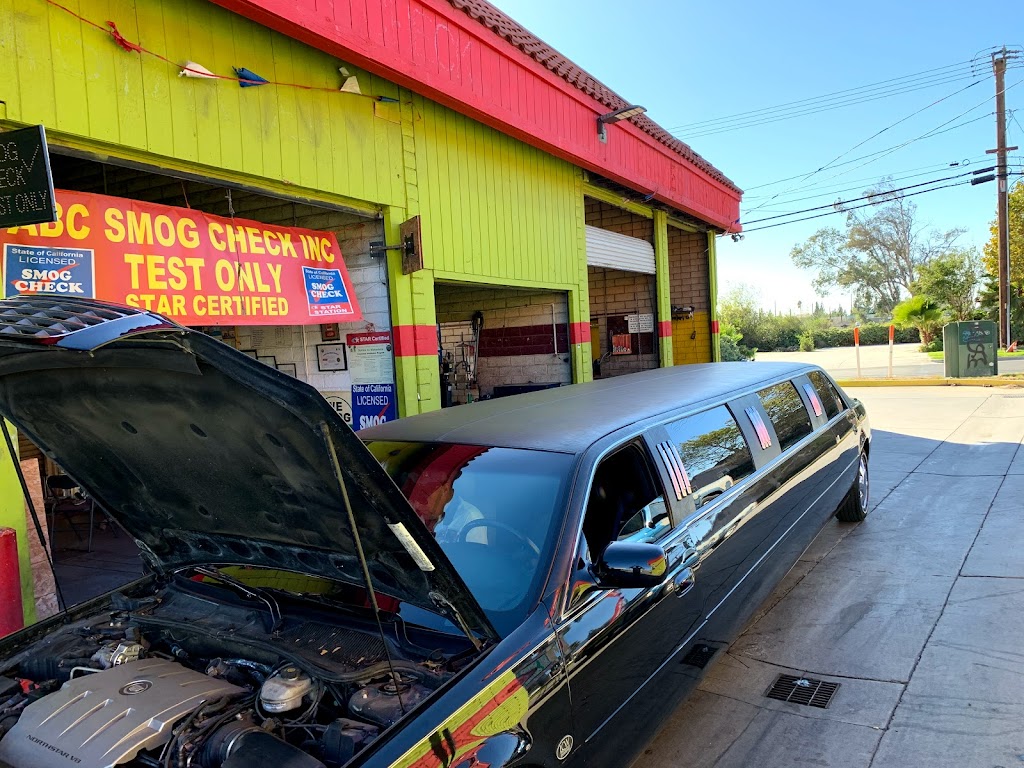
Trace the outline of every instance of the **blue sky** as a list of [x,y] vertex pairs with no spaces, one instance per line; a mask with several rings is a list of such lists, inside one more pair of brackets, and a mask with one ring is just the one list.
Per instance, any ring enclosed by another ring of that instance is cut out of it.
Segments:
[[[849,89],[968,61],[979,54],[978,77],[971,77],[966,64],[956,71],[967,79],[793,119],[698,137],[693,130],[675,132],[746,191],[743,221],[857,197],[881,177],[918,175],[896,183],[901,186],[983,167],[992,162],[984,151],[995,146],[994,87],[988,50],[993,46],[1024,47],[1024,3],[1019,0],[867,0],[853,5],[804,0],[771,3],[747,0],[732,3],[580,0],[494,0],[501,9],[632,102],[646,106],[651,117],[668,129]],[[743,281],[759,291],[764,306],[784,311],[819,300],[810,285],[811,275],[792,266],[789,250],[822,226],[842,226],[842,215],[748,233],[741,243],[719,237],[720,289]],[[940,229],[967,228],[960,243],[981,248],[995,213],[995,184],[957,187],[915,197],[921,221]],[[806,175],[917,110],[923,110],[845,155],[843,162],[910,141],[948,121],[953,130],[914,142],[871,163],[867,159],[832,167],[810,178],[767,187],[760,186],[796,175]],[[1007,110],[1018,109],[1017,121],[1024,125],[1024,82],[1024,67],[1007,71]],[[1008,141],[1024,148],[1024,130],[1010,119]],[[830,308],[845,298],[830,296]],[[771,201],[762,195],[787,193]]]

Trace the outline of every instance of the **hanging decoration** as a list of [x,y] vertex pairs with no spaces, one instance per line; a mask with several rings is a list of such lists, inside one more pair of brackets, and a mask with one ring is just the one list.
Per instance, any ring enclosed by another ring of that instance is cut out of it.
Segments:
[[186,77],[212,79],[217,79],[215,75],[205,67],[192,61],[187,61],[179,73],[179,77],[183,76]]
[[339,69],[344,79],[340,88],[327,87],[268,80],[246,68],[234,68],[235,75],[223,75],[215,73],[200,64],[188,60],[183,65],[159,53],[127,39],[119,30],[115,22],[108,20],[104,26],[83,16],[55,0],[45,0],[46,3],[74,17],[83,23],[109,35],[118,46],[127,52],[143,54],[156,58],[176,68],[180,77],[233,81],[244,87],[267,85],[296,88],[304,90],[337,93],[342,92],[360,96],[380,102],[395,103],[400,100],[390,97],[362,93],[356,75],[343,66]]
[[239,80],[239,84],[241,88],[251,87],[255,87],[268,84],[269,81],[248,69],[243,67],[232,67]]
[[361,95],[362,95],[358,82],[357,77],[349,72],[348,68],[342,67],[338,69],[344,79],[339,91]]

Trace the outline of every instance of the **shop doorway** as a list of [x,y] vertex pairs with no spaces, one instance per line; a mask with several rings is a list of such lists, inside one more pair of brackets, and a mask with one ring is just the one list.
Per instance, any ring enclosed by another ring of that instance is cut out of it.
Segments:
[[568,330],[568,302],[566,292],[505,288],[486,285],[473,285],[438,282],[435,287],[435,303],[438,326],[442,405],[448,406],[560,386],[572,383]]

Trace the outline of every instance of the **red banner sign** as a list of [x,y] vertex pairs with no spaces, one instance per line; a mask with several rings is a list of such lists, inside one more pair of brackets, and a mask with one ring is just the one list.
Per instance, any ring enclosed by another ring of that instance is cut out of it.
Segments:
[[185,325],[297,325],[358,321],[362,316],[335,235],[331,233],[219,217],[192,210],[86,193],[57,191],[58,222],[0,230],[0,243],[3,249],[3,295],[50,294],[93,298],[154,311]]

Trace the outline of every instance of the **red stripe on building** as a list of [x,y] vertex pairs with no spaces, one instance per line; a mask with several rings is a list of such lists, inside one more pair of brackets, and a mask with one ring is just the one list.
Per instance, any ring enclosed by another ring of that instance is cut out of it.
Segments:
[[[694,154],[687,158],[626,120],[608,127],[609,143],[597,140],[597,116],[611,111],[610,107],[559,76],[479,21],[454,7],[449,0],[412,0],[383,4],[387,17],[371,26],[357,21],[351,8],[380,4],[381,0],[372,0],[365,6],[341,0],[296,3],[292,0],[213,0],[231,11],[385,78],[539,149],[645,194],[729,231],[738,231],[740,192],[723,177],[715,178],[712,167]],[[607,95],[605,86],[582,83],[593,92]]]
[[591,342],[591,327],[589,322],[576,322],[569,325],[570,344],[581,344]]
[[407,357],[423,355],[436,356],[438,352],[437,329],[435,325],[399,325],[392,329],[395,357]]
[[719,334],[719,320],[711,320],[711,330],[712,334]]
[[665,320],[667,321],[659,321],[658,326],[658,331],[659,337],[664,338],[670,338],[672,335],[672,328],[671,321]]

